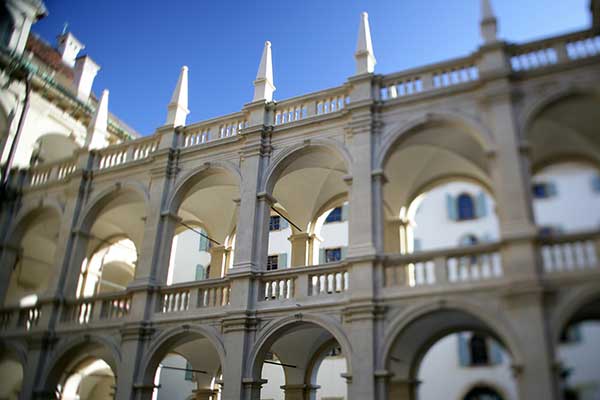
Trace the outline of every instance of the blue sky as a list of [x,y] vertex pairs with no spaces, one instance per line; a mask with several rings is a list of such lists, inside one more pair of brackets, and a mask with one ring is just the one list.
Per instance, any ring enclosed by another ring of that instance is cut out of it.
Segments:
[[[182,65],[189,65],[189,123],[240,110],[252,97],[254,80],[265,39],[272,42],[275,86],[275,99],[282,99],[342,84],[354,71],[354,54],[360,12],[368,11],[377,63],[376,73],[388,73],[468,54],[479,46],[479,0],[321,0],[287,1],[129,0],[75,1],[45,0],[50,14],[34,26],[34,31],[53,44],[64,23],[69,22],[69,28],[86,46],[85,50],[102,68],[94,82],[94,91],[99,94],[105,87],[110,90],[110,110],[143,134],[149,134],[164,123],[166,108]],[[588,0],[492,0],[499,20],[500,36],[505,40],[518,42],[583,28],[590,23]]]

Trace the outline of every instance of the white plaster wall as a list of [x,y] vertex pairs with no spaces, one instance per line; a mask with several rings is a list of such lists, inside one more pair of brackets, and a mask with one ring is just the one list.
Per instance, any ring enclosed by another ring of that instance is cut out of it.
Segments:
[[[194,382],[185,380],[185,371],[173,370],[162,368],[160,372],[160,376],[159,381],[160,387],[157,392],[155,400],[183,400],[192,395],[192,391],[196,389],[196,383]],[[173,354],[170,354],[165,357],[161,363],[163,365],[181,368],[186,368],[186,359],[181,356]]]
[[516,384],[512,378],[509,356],[503,351],[501,364],[491,366],[465,367],[460,365],[458,357],[458,334],[452,334],[438,341],[428,352],[423,359],[417,378],[422,382],[419,386],[418,392],[420,400],[438,400],[442,399],[453,400],[461,400],[468,390],[478,383],[486,383],[497,390],[504,396],[504,400],[517,400]]
[[285,379],[283,367],[277,365],[264,363],[263,366],[261,378],[268,381],[261,389],[260,400],[284,400],[284,394],[281,386],[285,385]]
[[268,255],[277,255],[285,253],[287,254],[287,262],[285,266],[281,265],[278,266],[279,269],[289,267],[291,264],[291,243],[288,239],[292,233],[290,226],[286,228],[281,230],[273,231],[269,232]]
[[590,166],[574,163],[563,163],[544,169],[533,177],[533,182],[552,182],[556,185],[557,195],[546,199],[535,199],[533,203],[534,214],[538,226],[554,226],[562,228],[566,232],[575,232],[585,230],[591,230],[600,228],[600,192],[594,192],[592,185],[593,178],[598,175],[598,171]]
[[196,276],[196,265],[201,264],[206,268],[210,263],[210,252],[199,251],[200,237],[198,233],[190,230],[186,230],[176,236],[173,243],[170,263],[168,284],[173,284],[194,281]]
[[454,221],[449,218],[447,211],[446,194],[456,197],[464,192],[469,194],[476,198],[483,189],[477,185],[465,182],[451,182],[437,187],[427,192],[415,214],[415,224],[413,228],[414,238],[421,241],[421,250],[426,250],[455,247],[459,244],[459,240],[466,234],[473,234],[482,242],[486,237],[488,241],[496,241],[499,237],[499,225],[495,210],[495,203],[491,196],[486,193],[486,204],[487,212],[484,217],[465,221]]
[[[32,93],[30,97],[30,104],[25,121],[13,163],[13,167],[28,167],[37,140],[47,134],[59,134],[72,139],[78,146],[82,146],[85,140],[86,127],[74,119],[51,103],[47,101],[36,93]],[[0,93],[3,98],[2,104],[11,104],[14,109],[5,109],[7,115],[14,110],[14,115],[10,129],[10,134],[1,157],[0,162],[5,162],[8,156],[9,150],[16,131],[22,108],[21,103],[15,108],[14,96],[17,96],[21,101],[24,94],[23,86],[14,84],[7,90]]]
[[576,342],[560,344],[557,351],[559,359],[564,368],[572,369],[572,374],[567,381],[570,387],[575,388],[588,388],[590,397],[584,397],[580,400],[600,400],[600,322],[594,321],[580,323],[581,341]]

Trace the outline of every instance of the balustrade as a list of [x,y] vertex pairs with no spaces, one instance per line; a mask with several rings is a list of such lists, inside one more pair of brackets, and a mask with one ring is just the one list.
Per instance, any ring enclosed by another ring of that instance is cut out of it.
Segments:
[[543,267],[545,273],[567,272],[580,270],[595,269],[599,267],[598,242],[599,236],[595,233],[581,233],[583,234],[568,235],[552,238],[545,238],[541,240],[540,249]]
[[83,325],[100,321],[111,321],[120,320],[128,316],[131,310],[131,296],[127,294],[112,294],[108,295],[100,295],[95,297],[79,299],[72,301],[68,301],[63,305],[61,313],[61,324],[68,324]]
[[431,251],[398,256],[390,256],[385,267],[385,287],[417,287],[459,283],[479,281],[501,278],[503,273],[498,243],[457,248]]
[[160,290],[159,295],[156,312],[164,314],[179,312],[184,312],[193,309],[219,307],[223,307],[228,305],[230,301],[230,283],[220,280],[208,280],[174,285],[170,287],[165,287]]
[[107,147],[98,151],[98,160],[96,168],[99,170],[103,170],[119,166],[129,162],[142,160],[147,158],[158,149],[160,138],[155,135]]

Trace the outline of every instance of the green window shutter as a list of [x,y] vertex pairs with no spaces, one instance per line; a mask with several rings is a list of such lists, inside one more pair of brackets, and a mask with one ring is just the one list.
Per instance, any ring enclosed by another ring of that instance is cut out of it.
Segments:
[[446,194],[446,198],[447,214],[449,219],[453,221],[457,221],[457,214],[456,199],[452,196],[450,194]]
[[347,221],[348,219],[349,208],[349,204],[344,204],[341,209],[341,220],[343,221]]
[[498,343],[494,340],[489,340],[490,346],[490,363],[493,365],[497,365],[502,363],[502,348],[499,343]]
[[287,268],[287,253],[282,253],[278,255],[278,268]]
[[325,264],[325,249],[321,248],[319,250],[319,264]]
[[475,206],[476,208],[476,214],[477,218],[481,218],[486,216],[487,214],[487,201],[485,193],[482,190],[477,197]]
[[188,362],[186,362],[186,366],[185,367],[186,369],[184,379],[187,381],[192,381],[193,379],[193,371],[191,371],[192,367],[190,363]]
[[468,335],[462,333],[458,335],[458,345],[459,365],[464,366],[471,366],[471,356],[470,352],[469,345]]
[[342,260],[346,259],[347,255],[347,247],[342,247],[340,248],[341,252],[341,260]]
[[546,188],[548,196],[548,197],[552,197],[557,195],[558,193],[557,187],[555,183],[553,182],[549,182],[547,183],[546,184]]
[[199,265],[196,265],[195,278],[196,281],[203,280],[205,277],[205,272],[204,268],[201,264],[197,264]]
[[[209,241],[207,237],[202,235],[199,235],[199,251],[202,252],[207,252],[209,248]],[[201,231],[205,236],[206,234],[203,229]]]

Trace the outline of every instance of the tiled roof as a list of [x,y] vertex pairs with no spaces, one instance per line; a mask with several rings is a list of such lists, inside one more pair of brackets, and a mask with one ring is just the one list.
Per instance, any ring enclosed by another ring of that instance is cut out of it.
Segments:
[[42,62],[47,65],[50,69],[54,70],[63,75],[70,80],[72,80],[74,75],[73,69],[64,63],[59,52],[50,45],[35,34],[30,34],[26,44],[26,49],[32,53]]

